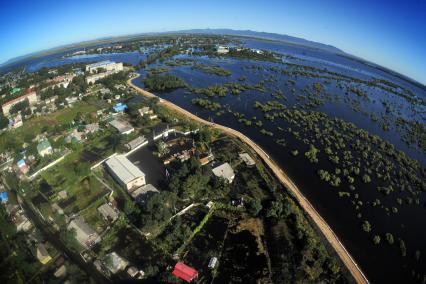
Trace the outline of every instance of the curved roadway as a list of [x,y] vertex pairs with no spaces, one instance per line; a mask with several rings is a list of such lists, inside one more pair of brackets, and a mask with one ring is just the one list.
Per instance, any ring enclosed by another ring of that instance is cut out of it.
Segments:
[[[291,191],[301,206],[308,214],[318,227],[339,256],[341,260],[345,265],[357,283],[370,283],[354,260],[333,231],[308,200],[304,196],[298,188],[276,163],[269,157],[264,150],[249,138],[240,132],[225,126],[224,126],[207,121],[172,103],[164,99],[160,99],[160,103],[167,107],[184,115],[200,123],[213,127],[226,133],[231,136],[236,137],[249,146],[256,152],[269,167],[284,186]],[[133,88],[139,93],[148,98],[155,98],[157,96],[133,84],[132,80],[138,77],[133,77],[127,81],[127,84]]]

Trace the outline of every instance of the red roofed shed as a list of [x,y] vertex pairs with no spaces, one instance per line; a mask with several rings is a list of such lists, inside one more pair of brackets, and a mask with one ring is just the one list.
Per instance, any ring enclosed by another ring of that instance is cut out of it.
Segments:
[[191,282],[193,279],[198,277],[198,272],[193,268],[188,266],[181,262],[176,263],[176,264],[172,273],[173,275],[182,279],[187,282]]

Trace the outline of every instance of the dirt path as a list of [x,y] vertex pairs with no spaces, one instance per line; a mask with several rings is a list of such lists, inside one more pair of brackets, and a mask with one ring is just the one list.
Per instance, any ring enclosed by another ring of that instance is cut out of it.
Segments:
[[[302,207],[317,225],[323,234],[339,256],[342,261],[350,272],[357,283],[370,283],[347,250],[345,248],[333,231],[319,214],[308,200],[304,196],[297,187],[283,171],[266,153],[263,149],[245,135],[233,129],[217,124],[205,120],[170,102],[164,99],[160,99],[161,104],[186,116],[200,123],[211,126],[224,132],[231,136],[236,137],[256,151],[256,152],[269,167],[283,185],[291,191]],[[150,98],[158,97],[157,96],[136,86],[131,81],[135,78],[131,78],[126,83],[144,96]]]

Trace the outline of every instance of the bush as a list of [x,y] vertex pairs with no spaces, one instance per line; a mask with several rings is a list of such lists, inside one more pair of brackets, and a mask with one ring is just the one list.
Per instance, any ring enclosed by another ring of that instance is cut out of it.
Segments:
[[386,233],[385,236],[386,239],[389,244],[392,245],[394,242],[394,238],[392,234],[390,233]]
[[370,232],[372,228],[370,223],[368,222],[370,221],[365,220],[362,224],[362,229],[366,232]]
[[373,238],[373,243],[376,245],[380,244],[380,241],[381,239],[379,235],[375,235]]

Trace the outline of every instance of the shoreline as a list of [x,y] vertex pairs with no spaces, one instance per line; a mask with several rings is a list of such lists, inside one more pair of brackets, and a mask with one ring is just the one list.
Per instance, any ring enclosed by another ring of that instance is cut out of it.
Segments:
[[[253,149],[274,174],[279,181],[291,192],[305,212],[306,212],[316,225],[328,242],[333,248],[356,282],[357,283],[369,283],[369,281],[334,232],[292,181],[286,174],[269,156],[262,148],[249,138],[240,132],[228,127],[207,121],[168,101],[160,98],[160,102],[159,103],[169,108],[182,114],[195,121],[219,130],[233,137],[238,139]],[[155,95],[133,84],[131,81],[141,76],[139,73],[137,77],[133,77],[127,80],[127,84],[137,91],[140,94],[149,98],[159,98]]]

